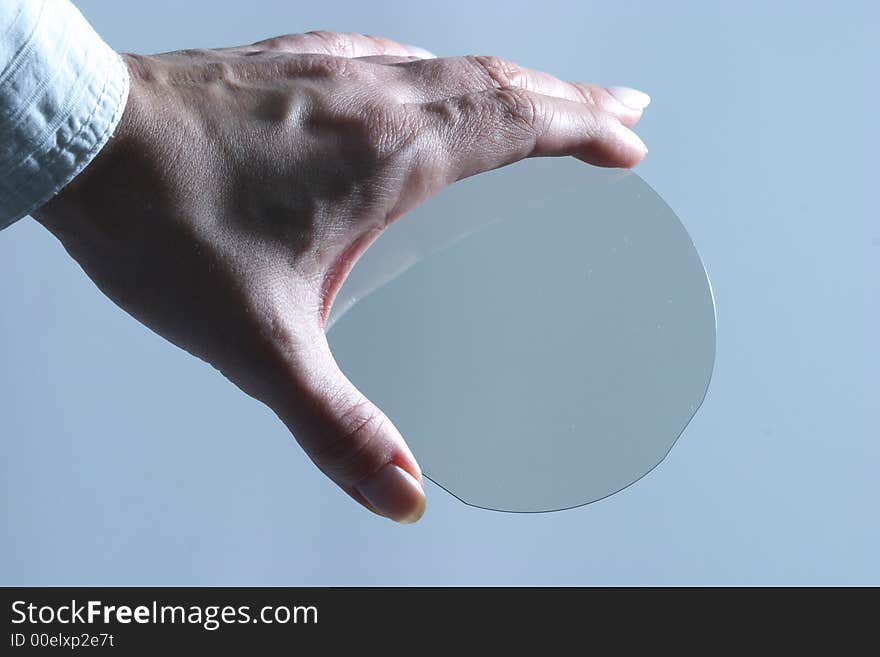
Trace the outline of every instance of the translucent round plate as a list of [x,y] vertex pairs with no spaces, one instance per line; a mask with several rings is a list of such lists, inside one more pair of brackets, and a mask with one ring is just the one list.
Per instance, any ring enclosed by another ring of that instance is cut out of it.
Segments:
[[677,216],[636,173],[593,168],[571,159],[531,160],[457,183],[393,224],[356,265],[331,310],[328,338],[338,363],[356,385],[388,414],[410,445],[426,476],[466,503],[496,510],[531,512],[557,510],[587,504],[617,492],[645,475],[664,459],[704,399],[715,359],[715,313],[710,283],[696,249]]

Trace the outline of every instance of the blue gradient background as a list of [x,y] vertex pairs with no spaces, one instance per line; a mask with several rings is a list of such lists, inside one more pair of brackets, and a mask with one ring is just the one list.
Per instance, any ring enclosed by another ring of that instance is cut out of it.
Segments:
[[712,276],[719,322],[717,363],[708,399],[665,463],[635,485],[600,503],[558,514],[511,515],[470,508],[428,483],[428,512],[418,526],[398,526],[366,513],[323,479],[268,410],[236,390],[212,369],[157,338],[103,297],[49,234],[28,218],[0,235],[0,584],[241,584],[306,585],[363,584],[880,584],[878,373],[880,230],[875,200],[878,138],[875,36],[880,10],[870,3],[662,2],[320,2],[164,2],[114,3],[81,0],[78,5],[111,45],[121,50],[152,51],[240,44],[275,34],[325,28],[375,33],[424,46],[442,55],[492,53],[572,79],[637,86],[655,99],[639,130],[652,151],[638,171],[666,199],[687,225]]

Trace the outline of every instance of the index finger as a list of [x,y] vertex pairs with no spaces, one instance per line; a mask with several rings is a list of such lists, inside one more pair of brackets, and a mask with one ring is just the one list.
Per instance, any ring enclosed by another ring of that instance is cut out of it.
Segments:
[[433,102],[422,106],[437,137],[431,140],[442,153],[430,153],[439,167],[444,167],[444,181],[448,183],[530,157],[545,156],[573,156],[596,166],[629,168],[641,161],[647,152],[647,148],[640,138],[613,115],[597,106],[545,95],[516,87],[502,87]]

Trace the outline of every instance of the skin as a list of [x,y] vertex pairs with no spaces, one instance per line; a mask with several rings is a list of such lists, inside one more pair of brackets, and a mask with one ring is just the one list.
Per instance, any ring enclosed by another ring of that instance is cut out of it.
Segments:
[[629,128],[641,117],[641,109],[624,105],[603,87],[572,83],[492,57],[435,58],[422,49],[363,35],[321,32],[280,37],[237,48],[123,56],[131,74],[130,96],[116,133],[86,169],[33,216],[54,234],[104,293],[154,331],[217,368],[243,391],[267,404],[291,431],[311,459],[337,485],[372,512],[400,521],[417,520],[425,508],[420,469],[394,424],[346,378],[332,358],[323,325],[335,294],[355,261],[384,228],[443,187],[468,176],[534,156],[572,156],[598,166],[631,167],[643,158],[647,149]]

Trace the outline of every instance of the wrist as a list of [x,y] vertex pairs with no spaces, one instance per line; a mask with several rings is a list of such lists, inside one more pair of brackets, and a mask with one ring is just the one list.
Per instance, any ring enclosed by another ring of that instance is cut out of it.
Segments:
[[59,229],[69,233],[87,214],[86,208],[94,203],[94,196],[103,185],[101,180],[111,168],[118,166],[132,149],[132,143],[138,139],[140,117],[142,113],[139,109],[143,95],[138,78],[134,73],[129,56],[123,54],[122,59],[129,71],[129,91],[121,116],[110,137],[87,165],[54,196],[41,206],[32,212],[31,216],[53,232]]

